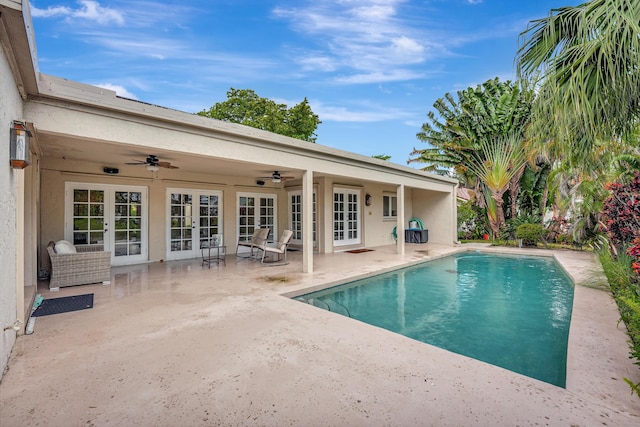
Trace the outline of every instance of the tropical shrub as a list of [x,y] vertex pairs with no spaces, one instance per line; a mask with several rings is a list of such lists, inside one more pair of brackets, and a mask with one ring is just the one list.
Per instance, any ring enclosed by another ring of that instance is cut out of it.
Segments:
[[640,280],[640,237],[634,240],[633,244],[627,251],[627,253],[633,260],[631,267],[635,274],[632,280],[634,283],[638,283]]
[[530,213],[525,213],[521,214],[514,218],[507,220],[505,226],[502,231],[502,234],[506,237],[510,239],[516,239],[516,232],[519,226],[523,224],[532,224],[541,223],[542,218],[537,210]]
[[541,240],[545,233],[545,229],[542,225],[538,224],[523,224],[518,226],[516,232],[516,239],[522,239],[522,244],[526,246],[535,246],[537,242]]
[[476,227],[477,219],[477,214],[474,210],[472,206],[473,201],[470,200],[463,203],[460,203],[457,208],[457,216],[458,238],[461,239],[468,239],[472,238],[473,231]]
[[640,237],[640,173],[636,171],[632,180],[627,184],[617,182],[607,185],[610,195],[604,200],[603,215],[607,231],[612,243],[618,248],[625,248],[631,245],[631,242]]
[[571,228],[571,225],[567,218],[560,216],[554,216],[547,224],[547,228],[550,240],[558,243],[562,243],[566,242],[570,240],[568,236]]

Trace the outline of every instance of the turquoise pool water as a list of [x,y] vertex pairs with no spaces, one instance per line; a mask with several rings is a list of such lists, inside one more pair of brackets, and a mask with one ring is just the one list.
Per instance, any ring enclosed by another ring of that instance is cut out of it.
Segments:
[[372,324],[423,342],[517,372],[561,387],[565,387],[567,345],[573,298],[573,284],[552,258],[492,255],[480,253],[466,253],[431,261],[415,266],[297,297],[296,299]]

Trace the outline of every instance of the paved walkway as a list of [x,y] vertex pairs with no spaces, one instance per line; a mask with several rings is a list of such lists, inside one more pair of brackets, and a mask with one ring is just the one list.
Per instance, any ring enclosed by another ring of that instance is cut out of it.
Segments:
[[296,426],[525,425],[608,426],[640,425],[640,399],[632,396],[623,376],[640,382],[640,369],[628,358],[629,350],[617,310],[608,292],[597,289],[604,281],[590,254],[577,252],[553,252],[577,283],[569,345],[567,389],[563,389],[286,298],[282,295],[378,272],[469,248],[428,245],[407,245],[406,255],[396,255],[394,245],[359,254],[340,253],[315,256],[315,274],[301,274],[299,255],[294,253],[288,266],[271,267],[229,256],[225,265],[203,268],[195,260],[113,268],[113,284],[65,288],[51,294],[44,288],[39,291],[47,298],[86,293],[95,293],[94,309],[37,318],[34,334],[19,337],[10,360],[9,369],[0,384],[0,426],[206,426],[217,425]]

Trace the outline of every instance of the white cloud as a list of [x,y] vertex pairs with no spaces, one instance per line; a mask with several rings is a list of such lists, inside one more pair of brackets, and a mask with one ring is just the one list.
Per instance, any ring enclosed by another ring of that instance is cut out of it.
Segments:
[[396,120],[405,120],[413,116],[411,113],[387,106],[382,106],[374,104],[361,103],[354,108],[350,108],[343,106],[328,105],[316,100],[308,100],[312,109],[320,118],[324,122],[332,121],[337,122],[369,123]]
[[399,7],[406,1],[400,0],[328,0],[304,7],[277,8],[272,11],[277,18],[287,20],[293,29],[311,39],[317,45],[321,47],[312,52],[298,55],[298,61],[305,71],[343,72],[350,75],[349,70],[355,71],[354,76],[337,78],[340,83],[371,83],[404,80],[422,77],[422,73],[405,71],[404,67],[424,64],[427,60],[440,56],[448,56],[449,52],[443,44],[428,36],[421,25],[411,25],[406,21],[399,18]]
[[109,83],[98,83],[100,84],[95,84],[95,86],[110,90],[115,91],[117,96],[118,96],[135,100],[139,99],[135,96],[135,95],[128,91],[127,89],[120,85],[116,85]]
[[35,17],[47,18],[62,17],[69,20],[80,19],[91,21],[103,25],[114,23],[118,25],[124,25],[125,20],[123,14],[117,10],[107,7],[103,7],[97,1],[91,0],[78,0],[79,7],[75,9],[64,6],[50,6],[45,9],[39,9],[33,4],[31,8],[32,15]]
[[336,70],[337,67],[333,58],[327,55],[309,55],[309,56],[301,58],[297,60],[302,66],[304,70],[311,71],[331,72]]
[[72,12],[70,8],[62,6],[51,6],[46,9],[38,9],[35,5],[31,5],[31,12],[33,17],[37,17],[46,18],[61,16],[70,16]]
[[355,74],[348,76],[337,77],[335,81],[342,84],[363,84],[411,80],[425,77],[425,73],[421,73],[398,69],[399,70],[392,70],[388,72],[376,72]]

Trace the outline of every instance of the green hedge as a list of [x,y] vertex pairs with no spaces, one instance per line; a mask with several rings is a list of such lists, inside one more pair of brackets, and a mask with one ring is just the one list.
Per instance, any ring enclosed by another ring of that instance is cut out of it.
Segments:
[[539,241],[541,240],[545,233],[545,229],[542,225],[538,224],[522,224],[516,228],[516,239],[522,239],[523,245],[528,246],[536,246]]

